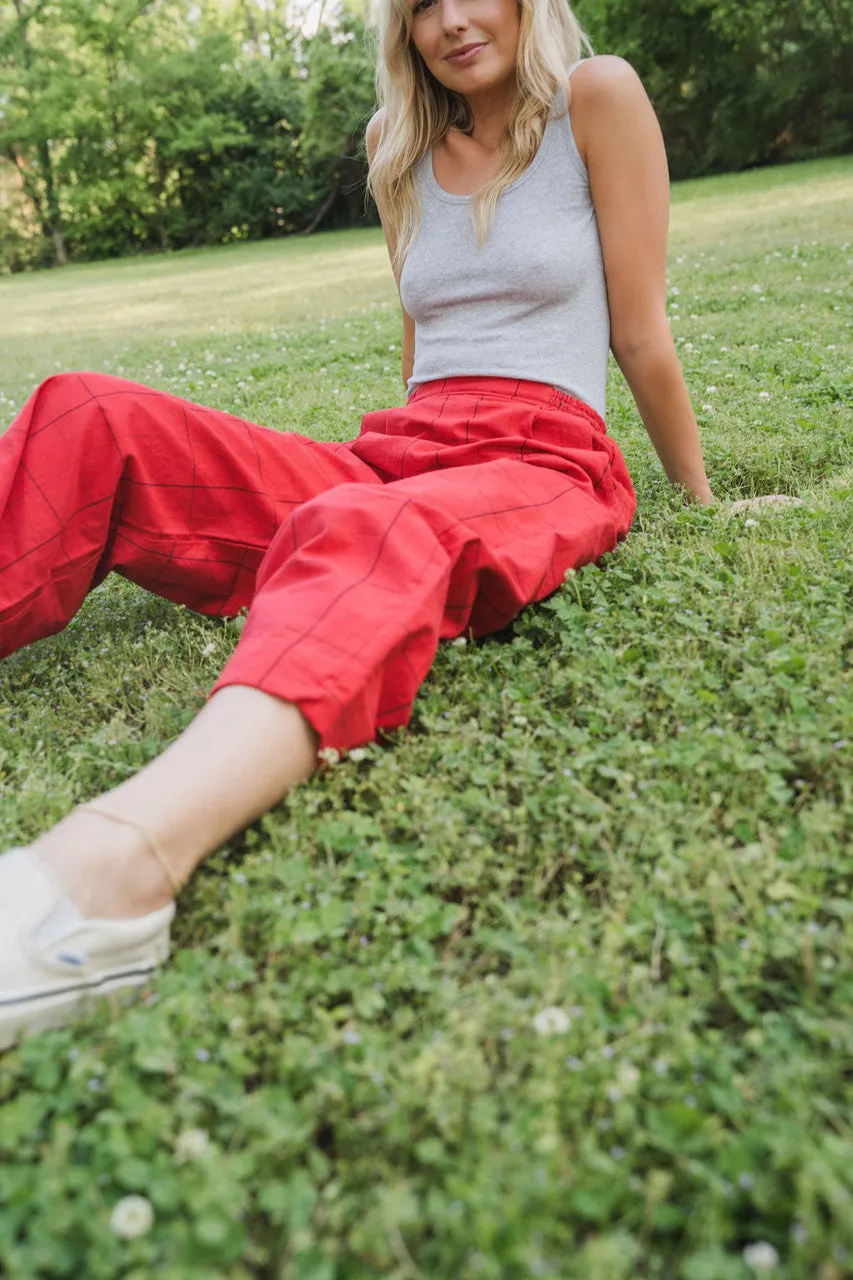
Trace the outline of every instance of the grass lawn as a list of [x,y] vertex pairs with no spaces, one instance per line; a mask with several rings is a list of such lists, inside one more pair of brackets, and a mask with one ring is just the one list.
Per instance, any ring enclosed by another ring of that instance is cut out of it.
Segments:
[[[31,1040],[0,1058],[0,1273],[9,1280],[217,1280],[522,1280],[746,1280],[755,1275],[823,1280],[853,1277],[853,697],[853,382],[851,376],[853,159],[683,184],[674,191],[670,273],[671,319],[702,428],[712,486],[721,500],[783,490],[803,497],[803,507],[748,516],[684,507],[667,486],[620,376],[611,376],[609,424],[634,474],[640,506],[630,539],[496,639],[442,648],[407,732],[329,768],[203,866],[182,898],[173,963],[141,998],[98,1007],[82,1025]],[[103,368],[272,425],[334,440],[356,432],[363,409],[401,402],[397,300],[379,232],[365,231],[88,266],[0,281],[0,420],[9,421],[36,381],[60,368]],[[236,641],[234,623],[199,618],[115,579],[95,591],[68,630],[6,660],[0,668],[0,848],[27,841],[79,801],[140,767],[188,722]],[[127,1220],[125,1197],[144,1196],[138,1236]]]

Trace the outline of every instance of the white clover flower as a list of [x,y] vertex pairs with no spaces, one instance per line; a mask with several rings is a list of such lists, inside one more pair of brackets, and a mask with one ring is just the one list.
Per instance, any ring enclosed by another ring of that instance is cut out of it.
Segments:
[[771,398],[771,394],[767,391],[763,390],[759,392],[758,398],[761,400],[768,400]]
[[563,1035],[567,1033],[571,1026],[571,1020],[562,1008],[550,1006],[539,1011],[533,1018],[533,1025],[537,1033],[541,1036]]
[[175,1158],[180,1163],[185,1163],[195,1159],[203,1158],[211,1154],[211,1146],[209,1136],[205,1129],[191,1129],[182,1131],[177,1137],[175,1145]]
[[201,657],[207,657],[212,655],[215,651],[215,643],[211,641],[202,648],[201,653]]
[[153,1224],[154,1214],[150,1201],[142,1195],[129,1195],[117,1202],[113,1209],[110,1219],[110,1227],[114,1234],[125,1239],[134,1239],[146,1234]]
[[361,747],[352,748],[348,753],[348,759],[357,763],[363,761],[367,755],[366,749]]
[[706,394],[713,394],[717,392],[718,388],[714,385],[708,385],[705,390],[706,390]]
[[627,1094],[635,1091],[640,1079],[640,1071],[632,1062],[624,1062],[620,1064],[617,1075],[618,1084],[622,1092]]
[[332,747],[326,747],[318,750],[318,758],[329,766],[333,766],[339,763],[340,759],[340,754],[338,750]]
[[776,1269],[780,1260],[778,1252],[774,1246],[767,1242],[756,1242],[745,1247],[742,1256],[749,1267],[755,1272],[767,1272]]
[[454,647],[464,647],[468,644],[467,639],[464,635],[460,635],[451,642]]
[[748,519],[744,521],[744,528],[753,528],[758,527],[759,521],[752,519]]

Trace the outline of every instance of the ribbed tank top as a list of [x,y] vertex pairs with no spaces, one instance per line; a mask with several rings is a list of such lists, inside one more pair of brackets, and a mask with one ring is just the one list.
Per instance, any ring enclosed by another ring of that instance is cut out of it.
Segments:
[[609,338],[609,318],[601,246],[587,170],[576,145],[569,115],[565,113],[565,92],[560,90],[532,164],[500,195],[492,228],[483,250],[478,249],[470,211],[471,197],[444,192],[435,179],[430,150],[415,167],[415,181],[421,204],[421,228],[406,257],[400,280],[401,301],[416,325],[415,357],[409,392],[424,382],[455,376],[498,376],[545,382],[583,400],[604,416]]

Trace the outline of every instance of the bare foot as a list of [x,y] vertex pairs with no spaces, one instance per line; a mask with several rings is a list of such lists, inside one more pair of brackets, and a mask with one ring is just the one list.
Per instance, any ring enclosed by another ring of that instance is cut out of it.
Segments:
[[44,863],[59,879],[67,895],[86,917],[92,918],[125,919],[141,916],[164,907],[173,899],[173,890],[162,869],[141,835],[131,828],[95,813],[73,811],[31,845]]

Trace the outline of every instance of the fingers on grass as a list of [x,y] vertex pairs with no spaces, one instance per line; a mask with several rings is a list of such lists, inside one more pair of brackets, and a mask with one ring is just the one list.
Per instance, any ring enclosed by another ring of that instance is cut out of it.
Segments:
[[775,494],[773,495],[764,495],[736,501],[729,505],[729,514],[738,514],[754,512],[763,509],[780,510],[787,507],[803,505],[803,500],[792,495]]

